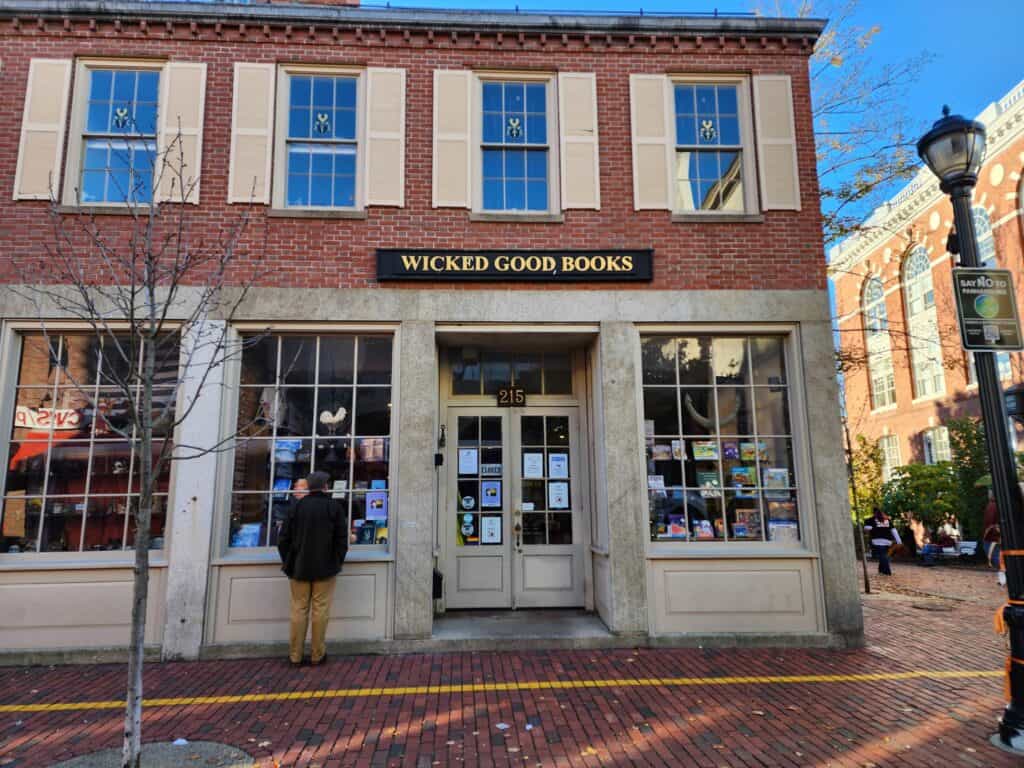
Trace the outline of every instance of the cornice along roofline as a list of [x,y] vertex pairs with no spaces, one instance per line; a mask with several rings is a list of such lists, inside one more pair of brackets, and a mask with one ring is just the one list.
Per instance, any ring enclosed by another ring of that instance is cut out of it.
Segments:
[[[854,234],[831,248],[828,255],[828,276],[834,281],[838,275],[849,272],[907,223],[913,221],[931,206],[945,198],[939,187],[938,179],[923,165],[911,180],[891,198],[876,209],[864,222],[865,230]],[[988,163],[1024,132],[1024,80],[1000,98],[990,104],[975,118],[986,125],[988,144],[982,170],[988,167]]]
[[391,8],[264,3],[249,5],[225,3],[207,4],[180,2],[139,2],[135,0],[5,0],[0,6],[0,18],[25,17],[143,18],[149,21],[185,21],[201,23],[233,22],[242,23],[350,24],[382,27],[427,28],[442,27],[455,30],[490,31],[524,31],[603,34],[626,33],[717,35],[734,35],[816,41],[828,20],[745,16],[590,15],[586,14]]

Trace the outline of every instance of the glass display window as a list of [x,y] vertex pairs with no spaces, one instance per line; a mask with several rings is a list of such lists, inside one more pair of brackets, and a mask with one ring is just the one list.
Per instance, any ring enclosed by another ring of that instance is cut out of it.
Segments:
[[[120,336],[100,337],[91,332],[31,333],[21,334],[10,441],[0,515],[0,554],[120,550],[134,547],[134,531],[129,512],[137,505],[140,491],[140,436],[134,429],[131,413],[141,402],[141,365],[145,343]],[[179,340],[175,333],[156,341],[157,372],[154,378],[153,415],[166,417],[154,432],[153,459],[170,450],[175,409]],[[151,549],[162,549],[170,480],[170,461],[155,478],[156,501],[152,512]]]
[[237,548],[274,546],[289,509],[305,494],[296,484],[314,471],[326,471],[330,480],[328,493],[343,504],[349,520],[351,546],[385,548],[389,538],[390,458],[392,420],[392,335],[376,334],[298,334],[276,333],[249,337],[244,340],[241,365],[232,492],[230,504],[228,547]]
[[651,541],[723,541],[800,543],[800,528],[784,336],[773,335],[708,335],[693,336],[651,335],[641,337],[644,430]]

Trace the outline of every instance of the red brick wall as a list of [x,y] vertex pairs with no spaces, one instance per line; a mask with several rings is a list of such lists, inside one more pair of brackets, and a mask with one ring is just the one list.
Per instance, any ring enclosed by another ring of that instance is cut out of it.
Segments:
[[[887,296],[886,306],[890,325],[896,383],[896,408],[871,412],[868,373],[865,365],[855,365],[844,378],[851,431],[875,439],[887,430],[898,437],[902,462],[923,461],[922,431],[930,427],[929,419],[937,426],[952,418],[980,415],[976,388],[968,386],[967,357],[961,347],[952,288],[952,260],[948,259],[933,267],[932,273],[943,354],[946,395],[914,403],[913,379],[905,325],[904,295],[900,281],[902,262],[911,245],[924,245],[933,262],[945,253],[945,246],[952,220],[952,207],[946,198],[929,207],[913,220],[899,225],[903,230],[880,242],[861,263],[835,278],[836,308],[840,323],[840,343],[853,358],[860,360],[864,342],[862,316],[854,313],[859,307],[866,275],[878,269],[886,290],[897,288]],[[1021,215],[1020,179],[1024,163],[1024,134],[1001,151],[987,158],[974,193],[974,204],[987,208],[992,224],[998,267],[1013,270],[1020,304],[1024,266],[1024,232]],[[1024,381],[1024,357],[1015,353],[1011,357],[1014,383]],[[938,214],[939,226],[932,230],[933,212]],[[884,251],[891,250],[887,260]]]
[[[48,21],[40,27],[36,19],[0,20],[0,248],[0,282],[20,281],[39,272],[39,261],[52,240],[43,203],[12,202],[12,188],[29,60],[33,57],[111,56],[163,57],[208,63],[201,206],[192,213],[194,233],[209,241],[239,209],[226,205],[233,65],[236,61],[376,65],[407,69],[406,208],[370,208],[366,220],[266,218],[259,206],[249,231],[249,249],[236,265],[246,274],[262,253],[265,285],[367,288],[375,285],[375,247],[486,248],[655,248],[655,277],[651,289],[824,289],[825,280],[807,71],[807,44],[733,38],[706,40],[616,36],[505,35],[460,33],[454,42],[448,32],[359,30],[251,25],[247,27],[178,24],[169,31],[163,23],[149,22],[144,32],[137,21],[110,22]],[[431,208],[432,73],[435,68],[490,68],[594,71],[597,75],[600,143],[601,211],[567,211],[562,224],[469,222],[469,211]],[[631,73],[707,72],[788,73],[793,80],[803,210],[766,212],[764,223],[672,224],[668,211],[633,211],[628,77]],[[99,224],[106,229],[124,228],[124,218],[107,216]]]

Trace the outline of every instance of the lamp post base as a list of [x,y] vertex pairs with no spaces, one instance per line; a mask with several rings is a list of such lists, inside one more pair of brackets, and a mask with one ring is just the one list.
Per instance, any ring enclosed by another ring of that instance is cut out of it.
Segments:
[[1000,733],[992,734],[989,740],[992,745],[1009,754],[1024,758],[1024,737],[1018,731],[1016,738],[1011,739],[1009,744],[1003,741],[1002,732],[1003,729],[1001,724]]

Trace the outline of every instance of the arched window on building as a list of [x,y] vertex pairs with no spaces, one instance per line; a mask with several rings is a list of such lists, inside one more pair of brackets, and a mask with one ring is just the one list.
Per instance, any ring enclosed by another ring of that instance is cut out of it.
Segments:
[[[997,268],[995,241],[988,211],[982,206],[973,206],[972,213],[978,249],[978,257],[980,266],[988,268]],[[1000,379],[1009,379],[1012,375],[1012,371],[1009,353],[1001,352],[996,355],[997,370]],[[972,355],[969,360],[969,382],[976,383],[976,374]]]
[[922,246],[916,246],[905,261],[903,277],[905,296],[905,308],[914,383],[914,396],[918,398],[943,394],[945,387],[941,348],[930,263],[927,252]]
[[878,409],[895,403],[895,383],[884,288],[881,280],[875,276],[867,280],[863,293],[862,306],[865,327],[866,345],[872,409]]

